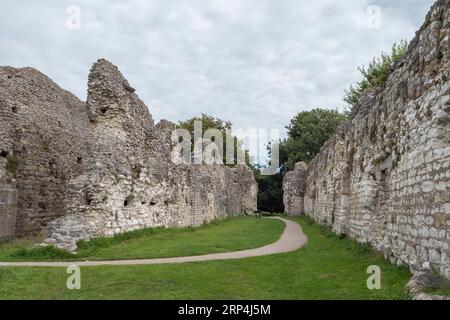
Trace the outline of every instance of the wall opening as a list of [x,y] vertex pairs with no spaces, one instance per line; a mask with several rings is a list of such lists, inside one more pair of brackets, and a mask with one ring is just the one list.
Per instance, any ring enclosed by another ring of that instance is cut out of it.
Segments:
[[134,196],[133,195],[129,195],[124,201],[124,207],[127,207],[131,205],[134,199]]

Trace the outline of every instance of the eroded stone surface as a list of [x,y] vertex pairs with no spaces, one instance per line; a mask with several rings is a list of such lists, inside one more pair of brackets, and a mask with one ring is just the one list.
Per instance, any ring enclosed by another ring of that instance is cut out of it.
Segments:
[[171,152],[174,146],[171,137],[175,125],[165,120],[155,125],[148,109],[119,71],[117,67],[101,58],[93,65],[89,77],[87,102],[83,103],[34,69],[0,68],[1,150],[17,156],[18,166],[14,172],[7,172],[7,157],[0,157],[0,200],[6,189],[12,189],[19,196],[16,204],[0,205],[0,219],[11,213],[11,209],[17,209],[16,222],[9,222],[8,232],[1,229],[0,237],[9,233],[24,234],[46,229],[48,236],[47,242],[71,250],[76,248],[76,241],[97,236],[109,236],[146,227],[175,227],[196,226],[215,219],[231,216],[242,212],[253,213],[256,209],[257,186],[251,170],[245,165],[230,168],[220,164],[176,165],[171,160]]
[[64,214],[64,192],[71,180],[84,172],[91,139],[88,134],[90,127],[85,104],[72,94],[62,89],[47,77],[33,68],[0,67],[0,226],[0,237],[14,234],[19,236],[39,231],[50,221]]
[[421,271],[417,272],[411,277],[406,286],[411,296],[415,300],[450,300],[450,296],[442,296],[426,293],[426,289],[435,288],[439,280],[433,275],[430,272]]
[[449,44],[450,22],[450,1],[439,0],[435,3],[421,28],[410,45],[406,58],[395,65],[384,87],[370,92],[363,96],[349,121],[342,125],[335,136],[324,145],[320,153],[309,165],[306,171],[295,171],[287,176],[284,181],[286,210],[293,214],[299,214],[299,208],[319,222],[331,226],[336,233],[343,233],[362,242],[370,242],[376,249],[384,251],[393,264],[406,264],[413,270],[421,270],[422,266],[428,264],[438,269],[445,277],[450,277],[450,83],[450,48]]

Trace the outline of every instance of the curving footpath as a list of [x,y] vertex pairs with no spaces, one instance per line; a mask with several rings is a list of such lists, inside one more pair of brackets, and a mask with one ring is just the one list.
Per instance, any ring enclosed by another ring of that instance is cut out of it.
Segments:
[[231,252],[179,257],[167,258],[142,259],[136,260],[115,260],[89,261],[47,262],[0,262],[0,267],[66,267],[74,265],[86,267],[91,266],[137,265],[170,264],[176,263],[195,262],[203,261],[220,260],[237,259],[262,256],[295,251],[307,243],[307,237],[303,232],[300,225],[294,221],[277,217],[272,217],[269,219],[277,219],[283,221],[286,225],[282,235],[277,241],[268,245],[258,248]]

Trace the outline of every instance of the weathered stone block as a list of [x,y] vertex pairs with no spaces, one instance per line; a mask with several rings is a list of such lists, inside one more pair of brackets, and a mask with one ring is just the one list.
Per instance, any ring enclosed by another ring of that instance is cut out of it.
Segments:
[[[450,144],[449,136],[450,124],[447,120],[450,82],[448,74],[450,60],[447,37],[449,32],[450,1],[438,0],[434,5],[424,24],[412,42],[402,63],[395,66],[383,88],[372,90],[363,95],[355,108],[350,121],[342,124],[337,133],[322,148],[320,153],[312,160],[301,179],[298,169],[287,173],[283,184],[286,212],[296,213],[299,209],[321,223],[331,225],[334,231],[343,232],[361,242],[370,242],[375,248],[383,250],[394,264],[408,264],[413,271],[425,263],[432,263],[448,277],[449,260],[447,255],[450,244],[449,237]],[[408,84],[402,89],[406,80]]]

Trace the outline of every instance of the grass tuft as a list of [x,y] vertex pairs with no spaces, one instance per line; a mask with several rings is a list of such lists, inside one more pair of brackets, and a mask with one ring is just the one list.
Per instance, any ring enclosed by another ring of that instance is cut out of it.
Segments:
[[445,296],[450,297],[450,280],[446,278],[440,274],[437,268],[432,268],[431,272],[434,280],[431,286],[423,289],[424,292],[429,294],[441,296]]
[[353,239],[349,238],[346,234],[342,233],[343,234],[337,234],[333,231],[331,227],[327,225],[317,224],[312,217],[306,215],[301,217],[303,223],[309,226],[317,226],[319,229],[321,234],[328,238],[339,241],[343,244],[348,251],[357,254],[376,254],[373,247],[370,243],[361,243]]
[[38,247],[30,248],[21,248],[11,252],[6,255],[7,258],[11,258],[13,260],[18,260],[22,259],[31,260],[43,260],[47,259],[51,260],[56,259],[69,259],[74,257],[73,254],[65,250],[56,247],[52,245],[47,246]]

